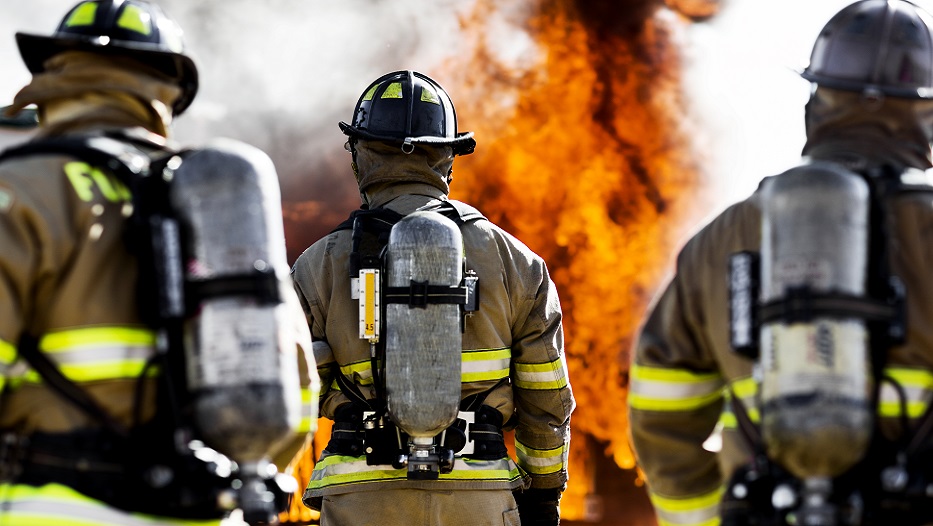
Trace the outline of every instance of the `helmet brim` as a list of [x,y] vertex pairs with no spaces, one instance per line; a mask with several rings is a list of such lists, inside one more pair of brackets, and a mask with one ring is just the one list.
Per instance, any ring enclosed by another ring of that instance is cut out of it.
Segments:
[[827,88],[857,92],[876,91],[890,97],[909,99],[933,99],[933,88],[921,87],[912,88],[894,87],[882,84],[873,84],[858,80],[852,80],[842,79],[814,73],[808,69],[804,69],[803,71],[799,72],[800,76],[808,81]]
[[452,147],[454,155],[468,155],[474,152],[476,144],[473,132],[465,132],[457,133],[457,137],[449,138],[431,136],[411,137],[398,137],[371,133],[342,121],[337,124],[344,134],[352,138],[402,144],[406,142],[413,144],[417,144],[431,146],[448,146]]
[[173,105],[173,113],[177,116],[184,112],[193,101],[199,86],[198,71],[193,59],[183,54],[151,49],[122,40],[119,46],[102,44],[91,39],[50,37],[23,33],[16,33],[15,37],[23,60],[28,70],[33,74],[45,72],[45,63],[54,56],[67,51],[83,51],[100,54],[127,57],[138,61],[161,72],[182,89],[182,93]]

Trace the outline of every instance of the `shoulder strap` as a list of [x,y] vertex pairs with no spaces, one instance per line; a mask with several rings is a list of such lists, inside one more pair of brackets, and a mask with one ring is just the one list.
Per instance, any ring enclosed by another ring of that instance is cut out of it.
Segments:
[[99,422],[104,428],[121,437],[129,435],[127,430],[108,413],[84,390],[65,376],[55,364],[38,349],[38,340],[31,335],[24,334],[20,339],[17,349],[19,354],[40,376],[49,388]]

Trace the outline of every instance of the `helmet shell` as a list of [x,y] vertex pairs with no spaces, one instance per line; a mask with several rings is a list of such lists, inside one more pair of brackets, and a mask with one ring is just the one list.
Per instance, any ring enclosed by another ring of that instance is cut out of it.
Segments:
[[436,82],[426,75],[407,69],[386,74],[376,80],[363,92],[354,110],[352,124],[340,121],[339,126],[344,133],[352,138],[398,143],[405,145],[446,145],[452,147],[455,155],[465,155],[473,152],[475,145],[472,132],[458,133],[455,109],[447,92]]
[[16,38],[20,53],[29,71],[34,74],[45,72],[45,61],[62,52],[75,50],[129,57],[156,69],[170,78],[182,88],[182,94],[173,106],[174,115],[180,114],[191,104],[198,90],[198,71],[192,59],[185,54],[181,28],[156,5],[144,0],[86,0],[79,3],[69,11],[51,36],[46,36],[17,33]]
[[842,9],[826,24],[815,42],[809,65],[802,73],[803,78],[822,86],[851,91],[860,91],[896,97],[922,99],[933,98],[933,19],[927,11],[906,0],[861,0]]

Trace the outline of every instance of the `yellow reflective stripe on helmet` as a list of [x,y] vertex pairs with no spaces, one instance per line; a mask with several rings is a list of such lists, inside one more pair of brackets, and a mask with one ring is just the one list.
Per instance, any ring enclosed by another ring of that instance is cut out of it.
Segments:
[[[908,418],[917,418],[923,415],[927,410],[933,389],[933,372],[926,369],[899,367],[890,367],[885,369],[884,374],[894,380],[903,390],[906,397],[905,402]],[[883,417],[900,417],[902,413],[901,404],[901,396],[898,391],[888,380],[881,383],[879,406],[879,415]]]
[[434,93],[426,87],[422,87],[422,91],[420,99],[421,101],[435,104],[440,106],[440,102],[435,93]]
[[723,381],[718,373],[697,373],[682,369],[659,368],[634,364],[630,371],[630,391],[628,397],[630,406],[634,409],[653,411],[690,411],[710,404],[722,398]]
[[565,467],[567,462],[569,449],[569,444],[564,444],[555,448],[547,449],[538,449],[532,448],[516,440],[515,447],[519,466],[527,472],[540,475],[555,473],[562,471]]
[[315,421],[312,417],[317,414],[317,409],[319,401],[319,395],[317,390],[308,387],[301,388],[301,420],[298,427],[298,432],[303,433],[311,432]]
[[403,98],[402,88],[402,84],[399,82],[390,83],[383,93],[380,98],[385,99],[399,99]]
[[531,390],[556,390],[565,388],[568,384],[567,379],[567,374],[564,362],[560,359],[550,362],[537,364],[519,363],[514,363],[515,371],[515,386],[519,388]]
[[116,24],[119,27],[148,36],[152,34],[152,21],[150,15],[146,12],[131,4],[126,4]]
[[0,502],[3,502],[2,521],[3,526],[34,526],[40,524],[52,524],[59,526],[214,526],[219,525],[219,520],[193,520],[171,519],[140,514],[130,514],[108,506],[101,502],[87,497],[66,486],[52,483],[37,487],[22,485],[0,484]]
[[[367,465],[364,457],[358,457],[339,455],[329,455],[317,462],[311,475],[307,489],[316,490],[337,485],[358,484],[407,479],[407,468],[397,469],[386,469],[386,466],[378,466]],[[451,481],[514,481],[521,477],[518,467],[507,458],[491,461],[456,458],[452,473],[439,475],[438,482]]]
[[498,380],[508,376],[511,357],[511,349],[507,348],[500,349],[464,350],[461,354],[461,383],[477,382],[491,380]]
[[370,361],[367,360],[346,365],[340,367],[341,374],[360,385],[372,385],[373,381],[371,365]]
[[364,95],[362,99],[364,101],[368,101],[373,99],[374,94],[378,87],[378,83],[377,85],[373,85]]
[[724,491],[722,487],[712,492],[695,497],[681,498],[664,497],[654,493],[649,492],[649,496],[657,514],[659,526],[714,526],[720,524],[719,511],[719,504]]
[[64,27],[76,27],[93,25],[96,17],[96,13],[98,5],[96,2],[85,2],[74,9],[68,19],[63,23]]

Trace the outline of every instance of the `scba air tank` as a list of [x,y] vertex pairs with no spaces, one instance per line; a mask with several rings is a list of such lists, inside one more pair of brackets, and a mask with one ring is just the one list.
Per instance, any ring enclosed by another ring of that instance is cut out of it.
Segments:
[[430,296],[438,294],[437,289],[429,295],[427,287],[459,287],[463,277],[463,241],[459,228],[453,221],[436,212],[415,212],[402,219],[392,228],[387,248],[388,286],[409,289],[410,300],[403,303],[389,302],[386,307],[386,384],[389,412],[396,424],[413,438],[424,439],[431,438],[445,430],[457,419],[461,394],[461,311],[459,305],[452,303],[434,303]]
[[186,295],[196,303],[186,323],[186,359],[188,388],[192,397],[192,414],[200,437],[208,446],[236,461],[244,472],[268,469],[267,459],[276,446],[299,426],[301,406],[296,347],[302,335],[295,323],[285,248],[278,181],[272,161],[260,150],[233,140],[218,140],[187,154],[174,174],[171,184],[171,202],[187,235],[185,271]]
[[837,295],[865,297],[868,260],[870,194],[865,179],[834,164],[818,163],[796,168],[764,182],[762,198],[761,304],[784,302],[782,311],[795,313],[763,320],[760,336],[762,380],[762,432],[768,455],[800,478],[833,477],[853,466],[865,454],[873,423],[870,405],[872,380],[869,365],[869,334],[863,319],[816,309],[811,317],[804,314],[814,297]]

